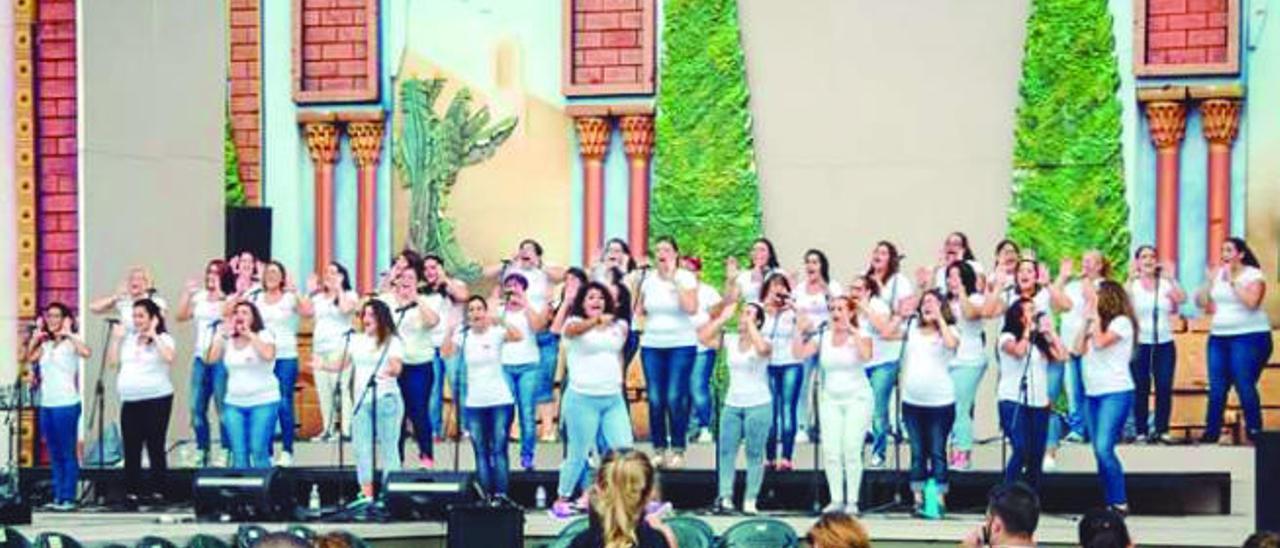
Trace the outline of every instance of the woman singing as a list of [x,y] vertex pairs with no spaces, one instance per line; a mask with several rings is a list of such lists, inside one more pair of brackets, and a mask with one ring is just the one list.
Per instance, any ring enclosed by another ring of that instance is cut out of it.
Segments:
[[[311,276],[307,284],[314,310],[313,353],[311,368],[314,378],[324,428],[321,441],[330,441],[336,436],[350,436],[352,396],[350,385],[350,369],[342,369],[341,373],[335,372],[333,365],[340,364],[349,348],[350,337],[354,334],[352,320],[359,303],[358,295],[352,290],[348,272],[340,263],[331,262],[325,269],[323,277]],[[335,428],[340,416],[341,422],[340,429]]]
[[1086,303],[1085,324],[1075,344],[1082,357],[1082,370],[1091,424],[1092,444],[1107,505],[1118,512],[1127,514],[1128,509],[1123,468],[1114,448],[1133,407],[1134,383],[1129,370],[1129,366],[1135,347],[1135,324],[1133,310],[1123,286],[1110,280],[1105,280],[1100,283],[1095,296]]
[[760,332],[764,319],[764,309],[756,303],[747,303],[742,306],[735,334],[723,333],[725,324],[734,316],[736,304],[730,303],[699,330],[699,338],[708,348],[717,348],[725,352],[729,382],[720,416],[717,470],[718,482],[718,510],[733,512],[733,494],[739,445],[745,445],[746,480],[742,509],[745,514],[757,514],[757,500],[764,474],[765,447],[772,422],[772,400],[768,378],[768,359],[772,352],[771,345]]
[[952,447],[950,467],[961,470],[970,470],[973,441],[973,411],[978,388],[987,366],[987,359],[984,346],[984,316],[986,304],[986,295],[978,289],[978,273],[974,271],[969,261],[954,261],[945,270],[946,277],[945,281],[947,304],[953,316],[957,319],[956,328],[959,343],[949,369],[950,375],[955,391],[956,415],[952,433]]
[[917,514],[923,515],[921,511],[924,505],[923,488],[927,479],[933,479],[937,483],[939,508],[945,508],[945,496],[948,485],[948,470],[945,446],[955,419],[955,395],[948,369],[960,341],[952,325],[954,321],[941,293],[931,289],[921,297],[919,308],[920,319],[908,334],[902,367],[902,383],[901,390],[903,419],[909,435],[911,450],[911,468],[909,473]]
[[502,303],[500,314],[504,322],[521,333],[520,339],[502,346],[501,357],[505,377],[512,390],[515,400],[520,432],[520,467],[528,472],[534,469],[534,459],[537,440],[537,406],[541,403],[538,398],[546,382],[540,363],[541,358],[535,334],[546,329],[548,323],[546,303],[539,306],[529,302],[527,293],[528,281],[520,274],[510,273],[503,281],[500,301],[496,293],[494,299]]
[[[905,318],[911,316],[915,290],[914,284],[900,272],[901,258],[895,245],[887,241],[880,241],[873,250],[865,276],[876,285],[868,300],[860,301],[860,313],[868,313],[874,316],[888,314],[886,320],[880,321],[875,317],[870,318],[869,324],[880,333],[880,339],[873,338],[873,357],[867,368],[873,391],[874,405],[872,428],[873,441],[871,467],[883,466],[887,444],[890,421],[890,405],[894,389],[898,384],[899,367],[903,352],[901,341],[889,336]],[[883,306],[869,304],[869,300],[879,300]]]
[[948,234],[939,254],[938,264],[935,266],[934,273],[933,287],[946,291],[947,285],[947,269],[954,263],[958,261],[966,263],[973,271],[977,280],[975,284],[979,290],[984,289],[986,280],[984,269],[979,261],[977,261],[969,243],[967,234],[958,231]]
[[76,508],[77,486],[79,467],[77,452],[81,406],[79,386],[79,373],[81,360],[90,356],[91,351],[77,330],[75,319],[69,307],[59,302],[54,302],[47,305],[25,350],[25,361],[35,366],[29,374],[32,387],[39,390],[38,403],[40,426],[49,456],[49,464],[52,477],[52,501],[44,508],[56,511],[70,511]]
[[420,293],[422,276],[421,271],[413,266],[400,270],[394,291],[382,298],[391,314],[391,322],[400,344],[402,369],[397,378],[399,391],[403,396],[405,424],[397,429],[403,429],[396,445],[397,455],[403,458],[403,445],[410,436],[409,429],[418,448],[419,461],[421,468],[428,469],[434,466],[433,439],[429,411],[430,388],[433,383],[433,363],[436,352],[432,329],[440,323],[440,312],[443,299],[440,295],[425,296]]
[[[1135,405],[1133,413],[1137,436],[1157,444],[1174,442],[1169,433],[1176,355],[1171,326],[1171,322],[1179,307],[1187,298],[1176,280],[1174,267],[1158,265],[1155,248],[1148,245],[1138,247],[1134,259],[1137,275],[1129,284],[1128,289],[1138,325],[1138,349],[1131,366],[1131,372],[1135,382]],[[1155,397],[1155,412],[1154,431],[1149,432],[1148,421],[1153,380]]]
[[[215,323],[222,319],[225,301],[221,280],[227,275],[225,262],[218,258],[207,263],[202,283],[196,280],[189,280],[179,302],[176,318],[179,323],[194,320],[195,342],[190,383],[190,400],[191,422],[196,439],[199,453],[197,466],[210,466],[211,462],[211,437],[208,410],[211,401],[216,408],[220,417],[225,416],[224,401],[227,378],[227,373],[223,364],[217,361],[205,362],[206,355],[216,334]],[[220,430],[223,449],[230,452],[229,438],[224,420],[220,420]]]
[[149,298],[162,312],[168,309],[166,302],[158,296],[154,284],[154,280],[149,270],[141,266],[132,266],[127,272],[125,281],[118,286],[114,294],[94,300],[89,305],[90,311],[100,315],[115,311],[117,317],[127,333],[133,333],[132,311],[136,301]]
[[816,358],[820,375],[819,411],[823,434],[824,467],[830,494],[830,502],[823,512],[842,512],[852,515],[859,514],[858,502],[863,471],[863,448],[872,413],[872,390],[864,367],[872,352],[872,341],[858,326],[852,298],[838,297],[832,301],[828,325],[816,324],[806,316],[802,316],[800,329],[793,341],[796,357]]
[[[699,339],[691,380],[692,409],[690,430],[697,433],[694,439],[699,443],[709,443],[713,441],[711,430],[714,404],[711,383],[716,361],[716,350],[705,345]],[[699,327],[710,321],[722,306],[721,295],[714,287],[701,280],[702,261],[696,257],[684,257],[681,262],[683,267],[699,278],[697,296],[699,309],[694,321],[695,325]]]
[[[810,319],[815,328],[829,321],[831,300],[844,294],[840,283],[831,280],[829,262],[825,253],[816,249],[811,249],[805,252],[802,273],[795,282],[794,300],[797,313]],[[811,382],[817,365],[816,356],[803,360],[804,367],[797,410],[798,423],[797,432],[797,443],[808,443],[814,422],[811,414],[818,410],[809,408],[813,398]]]
[[429,300],[439,297],[437,314],[442,318],[431,330],[431,341],[435,351],[432,363],[432,374],[431,393],[428,405],[428,415],[435,441],[440,441],[443,431],[443,394],[446,378],[455,368],[451,359],[447,363],[440,354],[440,349],[448,335],[448,319],[454,317],[460,318],[463,314],[463,304],[470,295],[466,283],[449,275],[441,258],[433,254],[428,254],[422,259],[425,290]]
[[[1062,341],[1074,341],[1084,323],[1085,304],[1095,293],[1099,282],[1107,277],[1107,268],[1105,259],[1100,250],[1093,249],[1085,252],[1082,257],[1079,279],[1067,282],[1074,270],[1072,259],[1063,258],[1056,281],[1050,288],[1054,309],[1061,312],[1060,332]],[[1088,423],[1080,356],[1071,353],[1069,348],[1069,359],[1066,363],[1064,383],[1067,389],[1069,410],[1068,423],[1070,431],[1067,435],[1067,441],[1086,441],[1088,437],[1085,427]],[[1058,421],[1051,421],[1049,429],[1049,462],[1053,464],[1058,445]],[[1051,364],[1050,375],[1055,374]]]
[[[772,348],[769,363],[769,376],[773,407],[772,420],[766,454],[770,468],[786,471],[793,469],[792,460],[796,435],[797,406],[800,394],[803,366],[800,359],[794,355],[791,341],[797,329],[798,319],[794,308],[789,281],[785,275],[775,273],[767,279],[761,290],[765,317],[762,332]],[[778,459],[777,446],[780,440],[783,454]]]
[[276,349],[271,333],[266,331],[260,314],[252,303],[241,301],[234,305],[229,323],[222,323],[209,351],[209,360],[223,363],[227,371],[224,424],[233,456],[233,467],[238,468],[270,468],[269,451],[281,398],[278,382],[273,372]]
[[[166,462],[165,444],[174,391],[169,372],[176,356],[174,340],[168,333],[159,306],[151,299],[140,299],[132,307],[130,330],[119,326],[114,330],[107,358],[108,363],[119,365],[117,386],[121,402],[120,421],[124,446],[125,482],[129,505],[135,505],[144,489],[141,477],[141,459],[143,447],[147,450],[151,472],[150,489],[162,487]],[[156,499],[162,498],[156,491],[152,491]]]
[[998,351],[999,377],[997,388],[998,406],[1001,428],[1011,444],[1012,451],[1004,472],[1005,484],[1024,480],[1033,490],[1038,490],[1042,469],[1051,403],[1048,394],[1047,364],[1064,358],[1066,350],[1061,340],[1053,331],[1052,319],[1046,314],[1036,312],[1032,301],[1021,297],[1004,314],[1004,326],[997,344]]
[[726,260],[726,275],[725,300],[729,302],[745,301],[753,302],[762,300],[761,288],[766,280],[773,274],[786,274],[780,268],[778,259],[774,246],[770,240],[762,237],[757,239],[752,245],[750,257],[751,267],[745,271],[739,271],[738,259],[732,256]]
[[1227,391],[1234,386],[1243,409],[1248,439],[1253,440],[1263,427],[1260,403],[1257,386],[1262,370],[1272,352],[1270,324],[1262,305],[1266,289],[1265,277],[1254,254],[1243,239],[1231,237],[1222,244],[1219,264],[1207,268],[1205,285],[1197,292],[1197,304],[1212,316],[1207,356],[1210,390],[1205,430],[1200,443],[1215,443],[1219,438]]
[[[372,299],[364,303],[360,310],[362,332],[352,337],[351,350],[343,367],[352,367],[357,401],[354,409],[353,440],[357,464],[357,477],[361,490],[360,496],[351,506],[362,506],[372,501],[375,481],[383,481],[389,473],[399,470],[401,466],[399,444],[404,416],[404,403],[397,380],[403,369],[404,349],[395,327],[389,307],[382,300]],[[374,455],[372,446],[375,442],[383,468],[383,475],[380,479],[373,476]]]
[[312,306],[309,298],[298,295],[282,263],[273,260],[264,266],[262,278],[262,289],[249,292],[249,300],[254,303],[276,344],[276,350],[274,370],[281,393],[281,401],[278,412],[282,446],[282,450],[275,464],[285,467],[292,465],[295,430],[294,407],[294,393],[298,372],[297,332],[300,316],[311,317]]
[[696,332],[692,318],[697,312],[697,280],[691,273],[678,267],[679,250],[673,237],[659,237],[655,246],[658,264],[655,272],[646,277],[640,288],[640,315],[645,318],[645,329],[641,338],[641,357],[647,384],[651,438],[655,453],[654,463],[675,468],[682,466],[688,420],[690,375],[696,352]]

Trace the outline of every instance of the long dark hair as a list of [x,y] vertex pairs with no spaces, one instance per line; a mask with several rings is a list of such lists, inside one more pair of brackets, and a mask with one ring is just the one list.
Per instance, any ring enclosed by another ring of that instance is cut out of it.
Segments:
[[674,237],[670,235],[663,235],[658,237],[655,241],[655,245],[662,243],[666,243],[670,245],[673,249],[678,257],[680,254],[680,250],[678,245]]
[[781,285],[789,294],[792,290],[789,279],[783,273],[776,273],[771,275],[762,283],[757,300],[763,304],[768,294],[771,287],[775,285]]
[[756,244],[764,244],[768,251],[768,257],[765,265],[770,271],[777,270],[780,266],[774,244],[768,238],[760,237],[753,242],[753,246]]
[[967,235],[963,232],[959,231],[954,231],[947,237],[954,236],[959,238],[964,249],[961,259],[965,261],[971,261],[975,260],[975,256],[972,251]]
[[1241,255],[1241,263],[1255,268],[1261,268],[1260,264],[1254,253],[1245,241],[1241,238],[1235,237],[1231,237],[1224,241],[1231,243]]
[[[1097,308],[1101,330],[1106,331],[1114,319],[1120,317],[1127,317],[1132,327],[1136,329],[1137,325],[1135,313],[1127,292],[1121,284],[1112,280],[1104,279],[1099,284],[1097,291]],[[1136,348],[1137,337],[1133,337],[1133,343]]]
[[[1007,308],[1004,315],[1004,326],[1001,332],[1012,334],[1016,340],[1020,339],[1025,328],[1023,317],[1025,306],[1035,307],[1034,300],[1022,297],[1015,301],[1013,306]],[[1031,343],[1042,353],[1046,359],[1050,359],[1052,346],[1048,339],[1036,329],[1031,335]]]
[[[63,315],[64,321],[68,318],[71,322],[71,330],[74,334],[79,332],[78,323],[70,307],[60,301],[52,301],[45,306],[45,311],[52,309],[57,309]],[[51,336],[55,334],[51,327],[46,323],[44,327],[47,334]]]
[[624,281],[624,275],[622,271],[616,268],[611,270],[611,283],[617,293],[615,317],[616,316],[629,322],[632,320],[631,297],[631,293]]
[[[937,299],[939,306],[939,312],[943,320],[947,325],[951,325],[955,324],[955,319],[949,306],[947,306],[947,301],[941,290],[934,288],[926,291],[922,294],[916,309],[919,315],[922,311],[925,298],[931,296]],[[942,326],[933,325],[933,328],[938,329]],[[926,325],[922,319],[920,325]]]
[[[885,247],[889,254],[889,259],[886,266],[885,277],[886,282],[899,272],[900,266],[901,256],[897,248],[893,243],[886,240],[882,240],[876,243],[876,248]],[[871,277],[875,276],[874,266],[870,266],[866,273]]]
[[335,305],[339,304],[343,293],[350,291],[352,288],[350,281],[350,276],[348,270],[341,264],[336,261],[331,261],[328,265],[334,267],[341,277],[340,290],[339,294],[334,297],[333,301]]
[[398,259],[403,258],[410,267],[416,270],[421,274],[422,265],[424,260],[423,256],[415,250],[409,248],[405,248],[394,257],[392,261],[393,263]]
[[377,323],[376,332],[377,344],[380,346],[386,343],[389,338],[396,335],[396,328],[389,308],[386,303],[379,299],[370,299],[363,305],[362,310],[367,309],[372,309]]
[[165,321],[160,308],[156,302],[150,298],[145,298],[134,301],[133,308],[143,308],[149,317],[157,320],[156,333],[159,334],[167,333]]
[[242,307],[247,307],[251,312],[252,319],[250,323],[249,328],[252,332],[257,333],[261,331],[266,327],[258,308],[252,302],[243,300],[237,302],[233,308],[233,314],[235,309]]
[[287,270],[281,262],[273,259],[267,263],[263,270],[262,290],[267,290],[265,279],[265,273],[267,268],[274,266],[278,268],[281,273],[281,277],[279,285],[279,290],[283,292],[288,283],[288,277]]
[[617,244],[620,246],[627,258],[625,265],[626,272],[630,272],[636,268],[636,263],[634,258],[631,254],[630,247],[628,243],[620,238],[611,238],[605,242],[605,251],[611,244]]
[[437,255],[432,253],[428,253],[422,257],[422,270],[419,277],[419,293],[425,295],[439,294],[445,297],[449,297],[447,284],[442,280],[437,283],[433,284],[428,281],[425,275],[427,262],[435,262],[443,272],[444,266],[444,262],[442,258]]
[[570,315],[582,318],[586,318],[585,307],[585,300],[588,293],[593,290],[599,291],[602,295],[604,300],[604,308],[603,313],[612,315],[616,315],[615,313],[616,305],[613,297],[608,287],[597,281],[590,281],[583,289],[579,291],[572,303],[570,310]]
[[999,241],[995,248],[995,256],[994,258],[998,265],[1000,252],[1004,247],[1009,246],[1013,248],[1015,255],[1021,256],[1021,248],[1017,243],[1010,239],[1006,238]]
[[[949,264],[944,273],[944,279],[949,278],[951,270],[958,270],[961,282],[967,293],[972,295],[977,293],[977,277],[975,272],[971,265],[965,260],[957,260]],[[947,284],[947,295],[948,299],[954,299],[959,298],[959,295],[952,294]]]
[[820,265],[819,270],[820,276],[825,283],[830,283],[829,265],[829,261],[826,255],[821,250],[815,249],[809,249],[805,254],[806,259],[811,256],[816,257]]

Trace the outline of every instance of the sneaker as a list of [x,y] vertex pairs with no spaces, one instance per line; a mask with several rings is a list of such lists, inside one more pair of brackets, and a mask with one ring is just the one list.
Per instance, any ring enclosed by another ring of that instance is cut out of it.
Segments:
[[277,459],[275,464],[280,467],[291,467],[293,464],[293,457],[292,452],[286,451],[282,451],[279,455]]
[[972,463],[970,457],[970,453],[966,451],[958,451],[956,462],[953,469],[964,471],[970,470],[972,467]]
[[668,513],[672,510],[672,506],[670,502],[654,501],[649,501],[644,508],[644,515],[646,516],[655,515],[660,517]]
[[1169,445],[1175,445],[1181,442],[1176,438],[1168,432],[1160,434],[1155,438],[1157,442],[1162,444]]
[[794,468],[793,464],[790,460],[786,459],[779,459],[776,464],[776,470],[781,471],[790,471]]
[[543,434],[538,440],[545,443],[553,443],[558,441],[557,434],[553,431]]
[[666,460],[665,455],[665,450],[655,450],[654,454],[651,458],[652,465],[656,468],[661,468],[665,467]]
[[435,462],[431,456],[421,455],[420,454],[419,459],[420,468],[425,470],[429,470],[434,468]]
[[806,430],[800,429],[796,434],[795,443],[799,444],[808,443],[810,442],[809,436]]
[[954,469],[959,468],[961,453],[959,450],[951,450],[948,460],[948,464],[949,468]]
[[552,505],[548,513],[554,518],[559,519],[568,519],[578,514],[578,511],[570,501],[563,499],[557,499]]
[[722,513],[730,514],[736,511],[731,498],[722,498],[717,501],[716,506],[716,510]]
[[56,511],[58,507],[59,507],[61,503],[51,501],[41,506],[40,509],[44,511]]
[[1044,457],[1042,464],[1042,472],[1054,472],[1058,469],[1056,458],[1051,455],[1047,454]]
[[520,467],[526,471],[533,471],[535,467],[534,464],[534,457],[531,455],[521,455]]
[[749,515],[757,515],[759,512],[757,508],[757,503],[753,500],[746,500],[743,504],[743,513]]
[[682,452],[672,452],[666,460],[666,467],[668,468],[675,469],[682,468],[684,464],[684,457]]
[[862,516],[856,502],[851,502],[847,503],[843,506],[843,513],[850,516],[857,517]]
[[838,501],[832,501],[822,509],[822,514],[833,513],[844,513],[844,504]]
[[232,453],[230,449],[224,449],[216,453],[215,453],[213,466],[220,467],[229,467],[234,461]]
[[1086,442],[1084,435],[1076,431],[1072,431],[1062,439],[1064,442],[1076,444],[1080,444]]
[[346,505],[346,509],[356,509],[365,507],[372,503],[374,500],[370,498],[362,492],[352,501]]
[[869,462],[869,467],[875,469],[884,467],[885,463],[885,457],[882,455],[873,455]]
[[697,436],[696,441],[697,443],[708,444],[714,441],[711,431],[707,428],[701,428]]
[[590,506],[589,496],[587,492],[583,492],[580,497],[574,500],[571,505],[574,509],[580,512],[585,512],[589,510]]
[[78,508],[75,502],[69,501],[64,501],[53,506],[52,510],[58,512],[69,512],[74,511]]

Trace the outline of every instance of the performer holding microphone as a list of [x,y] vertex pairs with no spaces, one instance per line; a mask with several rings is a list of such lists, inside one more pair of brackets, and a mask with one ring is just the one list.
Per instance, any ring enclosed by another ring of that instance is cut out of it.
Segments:
[[1048,395],[1048,363],[1066,358],[1066,348],[1054,331],[1051,317],[1042,312],[1036,312],[1034,302],[1021,297],[1009,307],[1004,316],[1004,326],[998,340],[999,379],[997,386],[998,408],[1001,428],[1013,447],[1004,474],[1005,483],[1024,481],[1038,492],[1045,450],[1051,401]]
[[79,470],[77,447],[81,406],[79,386],[79,366],[82,359],[90,357],[91,351],[77,330],[74,316],[69,307],[58,301],[45,306],[43,315],[38,319],[24,352],[24,361],[35,366],[28,373],[30,386],[39,391],[37,404],[41,429],[48,452],[52,483],[51,502],[44,508],[56,511],[70,511],[76,508],[76,492]]
[[[1138,328],[1138,343],[1137,354],[1131,364],[1131,370],[1135,383],[1134,421],[1138,437],[1153,443],[1170,443],[1175,440],[1169,435],[1176,353],[1171,325],[1180,305],[1186,300],[1186,295],[1176,280],[1172,265],[1163,266],[1158,263],[1155,247],[1147,245],[1138,247],[1134,257],[1136,276],[1128,285],[1129,295],[1134,307]],[[1153,386],[1155,395],[1154,416],[1154,430],[1149,431],[1148,420],[1151,410],[1149,401]]]
[[[762,331],[772,347],[769,363],[769,375],[773,409],[769,439],[766,448],[766,457],[770,467],[780,471],[787,471],[793,468],[792,460],[796,435],[797,408],[803,375],[803,366],[800,359],[794,355],[791,341],[797,329],[797,317],[791,295],[790,283],[784,274],[772,274],[761,289],[765,314]],[[782,446],[781,458],[777,457],[779,441]]]
[[233,457],[233,468],[271,468],[269,450],[281,399],[278,381],[273,372],[276,350],[273,336],[266,330],[261,315],[254,304],[242,300],[234,305],[229,320],[219,325],[218,336],[214,337],[208,352],[208,359],[214,363],[224,363],[227,373],[227,381],[223,422]]
[[[871,467],[879,467],[884,465],[890,427],[891,403],[898,380],[902,350],[901,335],[895,333],[906,318],[912,316],[915,288],[911,281],[900,272],[901,256],[892,242],[880,241],[873,249],[865,276],[867,280],[874,283],[874,287],[867,285],[869,292],[866,299],[860,300],[860,313],[872,316],[869,323],[879,334],[880,338],[873,338],[873,357],[867,367],[868,375],[873,389],[874,403],[872,430],[873,441]],[[869,301],[880,301],[876,305]]]

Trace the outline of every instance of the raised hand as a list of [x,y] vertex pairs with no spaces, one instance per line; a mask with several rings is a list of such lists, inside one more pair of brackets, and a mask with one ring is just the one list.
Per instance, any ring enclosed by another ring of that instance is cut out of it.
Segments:
[[917,268],[915,272],[916,282],[918,286],[923,288],[929,286],[932,276],[932,271],[926,267],[921,266]]
[[308,293],[315,293],[321,290],[321,286],[320,279],[318,275],[313,273],[308,276],[307,283],[307,289]]
[[1059,283],[1063,283],[1067,281],[1073,273],[1074,267],[1074,260],[1070,257],[1063,257],[1060,263],[1057,279]]
[[186,293],[193,294],[200,290],[201,286],[200,282],[195,279],[190,279],[186,281],[185,286]]
[[1051,279],[1048,267],[1042,261],[1037,264],[1037,283],[1042,286],[1049,285]]
[[725,279],[730,280],[735,280],[740,273],[740,266],[736,257],[728,257],[725,262]]

